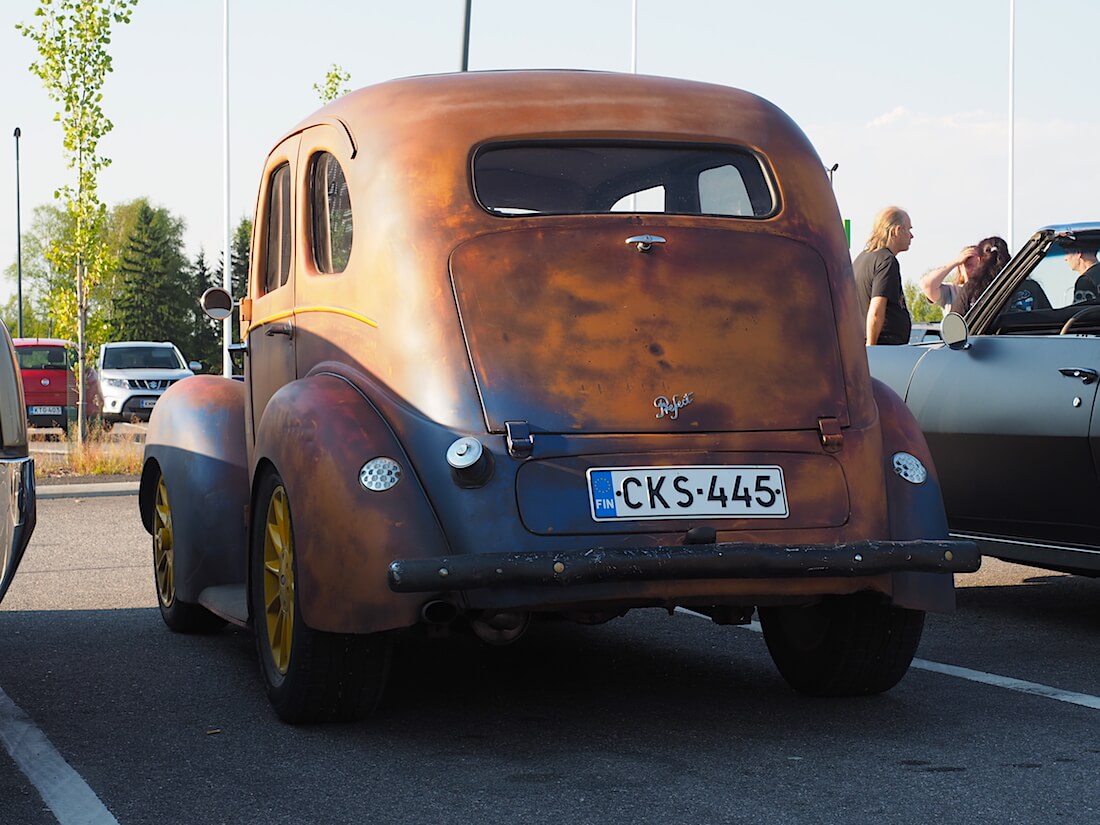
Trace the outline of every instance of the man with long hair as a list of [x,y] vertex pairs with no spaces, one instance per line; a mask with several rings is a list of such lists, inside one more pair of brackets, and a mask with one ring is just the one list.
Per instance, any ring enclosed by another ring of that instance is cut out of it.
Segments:
[[899,345],[908,343],[911,329],[911,318],[905,301],[900,269],[896,256],[909,249],[913,236],[911,219],[905,211],[897,207],[886,207],[876,217],[871,234],[863,250],[853,263],[857,292],[866,321],[865,340],[867,345],[884,344]]

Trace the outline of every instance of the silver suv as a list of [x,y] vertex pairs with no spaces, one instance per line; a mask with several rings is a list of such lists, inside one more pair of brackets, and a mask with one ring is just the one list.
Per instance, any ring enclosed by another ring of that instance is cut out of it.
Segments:
[[164,391],[175,382],[191,376],[202,366],[198,361],[186,364],[178,348],[170,342],[124,341],[101,345],[97,365],[100,389],[103,400],[102,416],[107,422],[129,421],[135,419],[147,421],[155,404]]

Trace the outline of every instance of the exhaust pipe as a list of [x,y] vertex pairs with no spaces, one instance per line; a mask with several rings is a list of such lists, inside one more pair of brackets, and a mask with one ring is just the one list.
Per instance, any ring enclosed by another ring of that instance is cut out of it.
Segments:
[[471,621],[470,626],[476,636],[483,641],[492,645],[504,645],[512,643],[522,637],[530,625],[531,617],[528,612],[508,612],[484,611],[476,618]]
[[421,610],[421,616],[422,620],[431,625],[449,625],[458,615],[458,610],[456,606],[449,602],[441,600],[433,600],[424,604]]

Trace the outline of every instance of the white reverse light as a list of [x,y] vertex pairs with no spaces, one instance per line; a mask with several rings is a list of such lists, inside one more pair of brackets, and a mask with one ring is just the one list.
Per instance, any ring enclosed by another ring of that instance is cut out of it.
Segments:
[[399,482],[402,470],[397,461],[387,457],[376,457],[364,464],[360,471],[359,476],[360,483],[365,489],[377,492],[389,490]]
[[911,454],[904,452],[897,452],[892,459],[892,466],[897,475],[913,484],[921,484],[925,482],[928,476],[927,470],[921,461]]

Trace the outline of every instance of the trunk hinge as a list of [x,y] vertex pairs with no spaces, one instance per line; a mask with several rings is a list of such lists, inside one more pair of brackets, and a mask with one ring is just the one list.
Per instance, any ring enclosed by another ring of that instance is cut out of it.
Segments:
[[533,438],[527,421],[506,421],[506,444],[509,455],[517,459],[529,458],[533,451]]
[[843,435],[839,423],[836,418],[830,417],[823,417],[818,419],[818,426],[821,442],[825,451],[829,453],[834,453],[839,451],[843,445]]

